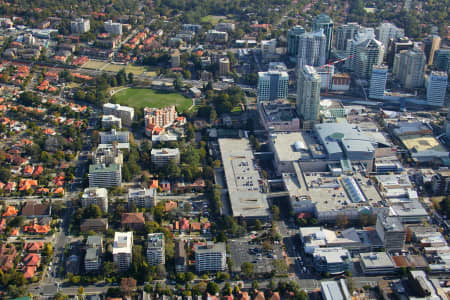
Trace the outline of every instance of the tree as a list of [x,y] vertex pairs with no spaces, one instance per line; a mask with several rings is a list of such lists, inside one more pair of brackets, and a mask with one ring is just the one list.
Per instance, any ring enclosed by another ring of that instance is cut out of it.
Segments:
[[272,244],[270,240],[266,239],[263,243],[262,246],[264,250],[268,251],[272,249]]
[[262,224],[260,220],[258,218],[255,222],[255,229],[258,231],[262,229]]
[[244,262],[241,266],[241,271],[247,278],[251,278],[253,275],[254,271],[254,267],[253,263],[248,262]]
[[288,268],[288,267],[284,259],[275,259],[277,260],[273,260],[272,265],[273,263],[274,272],[277,274],[282,274],[280,275],[287,274]]
[[192,281],[195,277],[195,275],[191,272],[187,272],[185,275],[185,280],[188,282]]
[[19,103],[23,104],[25,106],[32,106],[34,103],[39,102],[39,97],[35,94],[33,92],[27,91],[21,94],[19,98]]
[[80,299],[83,299],[84,297],[84,289],[81,285],[78,289],[78,295]]
[[104,277],[111,277],[114,273],[118,272],[117,271],[116,267],[114,263],[109,261],[105,261],[103,264],[103,271]]
[[189,214],[192,210],[192,205],[189,203],[185,203],[183,208],[184,212]]
[[252,289],[254,290],[258,290],[259,289],[259,285],[257,280],[254,280],[252,283]]
[[272,208],[273,221],[274,219],[275,221],[279,220],[280,215],[280,211],[278,206],[277,205],[273,205]]
[[207,289],[208,293],[212,295],[216,295],[220,290],[220,288],[218,284],[213,281],[209,281],[207,285]]
[[342,214],[338,214],[336,217],[336,225],[341,228],[345,228],[348,224],[349,223],[348,218],[347,216]]
[[230,279],[230,275],[226,272],[218,272],[216,276],[216,279],[219,281],[226,281]]
[[11,172],[9,168],[0,168],[0,181],[3,182],[7,182],[9,179],[11,175]]
[[102,212],[99,206],[95,204],[93,204],[86,208],[85,207],[84,214],[84,218],[97,218],[102,216]]
[[46,243],[44,248],[43,250],[43,254],[48,257],[52,257],[53,255],[53,247],[51,243]]

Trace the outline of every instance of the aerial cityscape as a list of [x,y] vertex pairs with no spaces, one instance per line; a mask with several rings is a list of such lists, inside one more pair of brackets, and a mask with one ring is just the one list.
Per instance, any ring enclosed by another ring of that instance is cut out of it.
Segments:
[[0,10],[0,299],[41,300],[366,300],[449,300],[450,294],[450,97],[448,80],[450,72],[450,1],[276,0],[2,0]]

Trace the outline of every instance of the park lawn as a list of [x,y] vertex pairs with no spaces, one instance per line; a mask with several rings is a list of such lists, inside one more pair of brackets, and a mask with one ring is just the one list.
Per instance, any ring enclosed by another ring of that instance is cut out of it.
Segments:
[[238,105],[234,107],[233,108],[231,111],[231,112],[236,113],[242,112],[242,109],[240,105]]
[[77,88],[81,86],[81,84],[76,82],[69,82],[71,83],[66,83],[66,87],[70,89]]
[[177,111],[182,112],[186,110],[190,107],[192,103],[191,99],[187,98],[180,94],[154,90],[150,89],[130,88],[123,90],[114,95],[115,102],[119,104],[130,106],[139,109],[146,107],[162,108],[167,106],[176,105]]
[[88,61],[80,67],[88,69],[93,69],[98,70],[105,66],[107,63],[108,62],[92,60],[88,60]]
[[125,68],[125,72],[128,74],[128,73],[132,73],[135,75],[142,75],[146,70],[147,69],[143,66],[126,65],[116,64],[109,64],[102,69],[105,71],[118,72],[123,69]]
[[217,25],[217,23],[223,19],[226,19],[226,17],[222,16],[207,15],[207,16],[202,17],[201,20],[202,23],[209,23],[213,25],[213,26]]

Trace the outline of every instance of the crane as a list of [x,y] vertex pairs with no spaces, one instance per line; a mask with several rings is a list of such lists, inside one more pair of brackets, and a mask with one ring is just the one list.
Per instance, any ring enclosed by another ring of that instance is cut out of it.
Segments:
[[353,55],[352,55],[342,58],[321,66],[319,67],[318,68],[318,69],[322,69],[323,68],[328,67],[327,74],[326,90],[326,94],[328,94],[329,79],[330,71],[330,67],[335,65],[336,64],[347,60],[353,57]]

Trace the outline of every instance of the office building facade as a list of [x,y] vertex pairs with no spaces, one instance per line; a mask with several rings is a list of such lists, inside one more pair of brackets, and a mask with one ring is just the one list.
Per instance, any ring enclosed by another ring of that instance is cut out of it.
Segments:
[[376,34],[377,40],[378,40],[382,43],[385,48],[386,50],[390,42],[388,41],[392,38],[396,39],[404,37],[404,30],[395,26],[394,24],[386,22],[379,25],[376,29]]
[[358,23],[350,22],[352,23],[342,24],[336,27],[335,42],[335,46],[336,50],[345,51],[347,46],[347,41],[350,40],[354,39],[361,27]]
[[302,34],[299,38],[299,42],[297,51],[297,68],[300,68],[305,65],[317,66],[321,66],[325,64],[327,55],[327,37],[321,28],[318,32],[306,33]]
[[384,47],[381,42],[380,42],[375,39],[364,39],[360,40],[354,40],[350,42],[349,53],[351,57],[348,61],[351,68],[359,78],[364,79],[370,79],[371,74],[373,66],[382,64],[384,53]]
[[167,148],[164,148],[160,149],[152,149],[151,152],[151,159],[152,163],[158,167],[161,167],[167,165],[172,159],[177,165],[180,161],[180,152],[178,148],[172,149]]
[[423,40],[424,50],[425,55],[427,60],[427,65],[433,65],[435,51],[439,49],[441,44],[441,39],[440,37],[436,35],[431,35],[433,36],[428,37]]
[[379,99],[383,98],[387,80],[388,67],[385,65],[380,65],[378,66],[374,66],[372,70],[372,76],[371,74],[369,93],[369,98],[375,99]]
[[435,51],[433,65],[437,70],[442,71],[449,73],[450,73],[450,48],[442,48]]
[[287,71],[270,71],[266,72],[258,72],[258,101],[270,101],[278,99],[287,99],[288,93],[288,89],[289,77]]
[[404,227],[401,221],[398,217],[394,217],[384,216],[383,214],[379,214],[377,218],[376,229],[377,233],[379,237],[383,243],[387,251],[398,251],[403,249],[405,244],[406,236],[406,232]]
[[305,33],[305,29],[301,26],[294,26],[288,31],[287,38],[287,52],[288,56],[295,59],[297,58],[299,43],[299,39],[301,35]]
[[446,72],[432,71],[428,78],[426,86],[427,94],[427,101],[429,104],[442,107],[445,103],[445,99],[446,95],[448,80],[448,76]]
[[319,116],[320,94],[321,79],[319,74],[315,70],[312,66],[305,66],[299,71],[297,85],[297,98],[296,102],[297,106],[297,112],[300,117],[305,121],[317,121]]
[[424,76],[426,60],[425,56],[422,50],[418,48],[414,48],[402,51],[395,55],[393,73],[396,79],[399,80],[405,89],[410,89],[419,88],[423,87],[424,83]]
[[225,243],[221,243],[207,242],[207,245],[197,245],[194,247],[195,257],[195,268],[198,273],[207,272],[211,272],[224,271],[226,267],[226,250]]
[[93,164],[95,165],[90,165],[89,170],[88,179],[89,177],[89,187],[102,187],[106,188],[115,187],[120,187],[122,178],[121,170],[121,166],[117,164],[111,164],[107,166],[104,164]]
[[314,18],[312,26],[312,29],[314,32],[319,31],[322,29],[326,37],[326,59],[328,59],[330,52],[333,39],[334,28],[334,24],[330,17],[328,15],[324,14],[320,14]]

